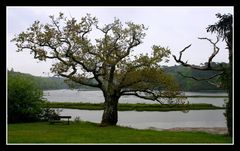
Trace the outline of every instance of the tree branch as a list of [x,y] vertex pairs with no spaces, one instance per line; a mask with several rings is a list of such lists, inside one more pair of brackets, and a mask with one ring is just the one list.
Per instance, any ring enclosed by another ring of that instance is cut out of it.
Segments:
[[[148,100],[160,102],[158,103],[162,104],[164,103],[160,101],[159,98],[161,96],[156,96],[153,92],[145,90],[146,91],[132,90],[124,90],[126,91],[122,91],[121,94],[124,95],[131,95],[136,96],[140,98]],[[151,95],[153,96],[149,96],[149,97],[138,94],[137,91],[142,92],[149,93]]]
[[207,38],[197,38],[203,40],[207,40],[212,44],[214,48],[213,47],[213,52],[209,58],[208,63],[207,69],[208,68],[212,69],[211,65],[212,59],[216,56],[219,51],[219,47],[216,46],[216,45],[219,41],[219,37],[217,37],[217,40],[214,44],[211,39]]
[[212,77],[204,78],[199,78],[192,76],[183,75],[181,72],[176,72],[179,74],[184,77],[193,79],[197,81],[204,81],[212,79],[223,74],[223,72],[218,73],[211,76]]
[[214,83],[210,81],[208,81],[214,78],[223,74],[225,73],[223,72],[222,72],[215,74],[210,77],[206,78],[199,78],[192,76],[188,76],[184,75],[180,72],[177,73],[184,77],[194,79],[192,80],[201,81],[205,81],[212,85],[217,86],[215,87],[219,87],[222,85],[215,83]]
[[193,69],[200,70],[207,70],[222,71],[222,69],[213,68],[211,65],[213,58],[217,55],[219,51],[219,47],[216,46],[216,45],[219,41],[219,37],[217,37],[217,40],[214,44],[214,41],[213,43],[211,39],[207,38],[197,38],[203,40],[208,40],[213,46],[213,52],[209,58],[207,64],[207,66],[200,67],[195,65],[188,64],[187,62],[182,61],[182,56],[183,52],[191,46],[191,44],[186,47],[182,50],[181,49],[180,54],[178,60],[177,57],[174,55],[172,55],[175,61],[186,67],[189,67]]
[[83,79],[79,77],[75,77],[72,75],[76,73],[74,70],[73,72],[69,74],[65,74],[58,72],[59,75],[63,77],[65,77],[71,79],[71,80],[81,84],[84,85],[93,87],[97,87],[100,88],[100,84],[98,83],[99,84],[95,84],[88,81],[91,80],[87,78]]
[[173,56],[176,62],[183,64],[181,65],[190,66],[185,64],[187,63],[185,63],[181,60],[182,56],[182,53],[191,46],[191,44],[187,46],[182,50],[181,50],[179,54],[179,58],[177,60],[175,55],[173,55]]

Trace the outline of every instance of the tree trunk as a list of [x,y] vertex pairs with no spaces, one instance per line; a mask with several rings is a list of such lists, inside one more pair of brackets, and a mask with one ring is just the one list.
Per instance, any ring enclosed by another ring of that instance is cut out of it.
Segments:
[[229,49],[229,68],[227,72],[227,76],[228,82],[227,86],[228,94],[228,101],[226,107],[226,116],[228,131],[228,133],[231,137],[232,135],[232,109],[233,105],[232,107],[232,49],[231,45],[228,45]]
[[231,137],[232,135],[232,121],[233,123],[232,118],[232,90],[231,89],[233,88],[229,88],[229,92],[228,93],[229,99],[226,106],[226,117],[227,123],[228,133]]
[[101,125],[105,126],[106,125],[116,125],[118,120],[118,99],[120,98],[115,95],[111,95],[104,93],[105,100],[104,105],[104,111],[102,117]]

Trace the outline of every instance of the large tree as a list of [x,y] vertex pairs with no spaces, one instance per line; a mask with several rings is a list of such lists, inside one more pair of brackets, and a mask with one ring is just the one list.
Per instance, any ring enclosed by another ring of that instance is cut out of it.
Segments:
[[[56,63],[52,65],[51,71],[56,74],[81,84],[93,87],[97,87],[101,89],[105,98],[103,115],[101,124],[106,125],[116,125],[118,118],[117,109],[119,98],[124,95],[133,95],[142,98],[160,102],[161,103],[173,103],[178,100],[172,100],[172,98],[179,94],[178,87],[171,77],[165,74],[161,69],[159,63],[162,61],[167,61],[167,58],[170,54],[170,49],[155,45],[152,47],[153,51],[150,55],[146,54],[133,55],[133,49],[142,43],[145,36],[144,30],[148,30],[142,25],[127,22],[124,26],[119,19],[114,19],[114,22],[100,27],[97,19],[88,14],[78,21],[74,18],[68,19],[64,17],[63,13],[59,13],[59,17],[50,16],[52,23],[43,25],[39,21],[35,21],[28,30],[15,36],[13,40],[20,51],[27,49],[34,55],[34,58],[44,62],[47,59],[55,59]],[[90,39],[96,35],[103,38]]]
[[[207,38],[200,38],[198,39],[210,41],[209,42],[213,47],[213,51],[207,62],[202,66],[198,66],[191,64],[188,63],[182,60],[182,56],[184,51],[190,47],[192,45],[189,45],[182,50],[181,49],[180,54],[178,58],[174,55],[173,56],[176,62],[177,62],[186,67],[189,67],[195,69],[204,71],[209,70],[216,71],[216,74],[213,75],[208,78],[199,78],[191,76],[187,76],[180,73],[182,76],[194,79],[200,81],[205,80],[209,80],[215,78],[219,78],[220,83],[216,84],[217,83],[210,83],[215,85],[220,86],[225,89],[228,93],[228,100],[226,106],[226,110],[225,114],[227,122],[228,131],[229,135],[232,135],[232,82],[232,32],[232,28],[233,24],[232,19],[232,14],[227,14],[222,15],[219,13],[215,15],[219,18],[218,22],[214,24],[207,27],[207,32],[215,33],[216,31],[217,35],[217,39],[214,43],[211,39]],[[221,39],[226,42],[227,46],[227,48],[226,48],[229,52],[229,65],[227,66],[223,64],[222,65],[214,66],[212,61],[217,54],[218,54],[220,50],[217,46],[218,41]]]

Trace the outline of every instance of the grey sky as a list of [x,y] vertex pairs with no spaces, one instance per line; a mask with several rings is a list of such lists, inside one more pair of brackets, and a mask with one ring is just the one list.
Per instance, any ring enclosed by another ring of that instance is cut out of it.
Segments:
[[[46,76],[50,71],[51,65],[54,61],[40,62],[32,58],[34,57],[28,53],[30,51],[20,52],[16,52],[16,46],[10,42],[14,35],[26,30],[35,20],[38,20],[42,23],[49,23],[50,21],[49,15],[56,15],[61,11],[68,17],[74,17],[78,19],[84,16],[88,13],[98,18],[100,25],[111,23],[114,19],[114,17],[119,18],[122,22],[133,21],[134,23],[143,24],[148,28],[144,42],[144,43],[134,49],[138,53],[146,53],[151,51],[151,46],[155,44],[170,48],[172,54],[178,55],[179,51],[191,43],[193,45],[184,53],[183,60],[188,60],[188,63],[199,64],[207,61],[208,57],[212,51],[212,47],[208,41],[196,39],[199,37],[208,37],[216,40],[216,36],[206,32],[206,28],[209,24],[213,24],[218,21],[215,15],[217,13],[225,14],[229,13],[233,14],[233,7],[7,7],[7,69],[15,68],[13,70],[40,76]],[[228,62],[228,55],[225,43],[221,41],[218,45],[220,48],[220,52],[213,61],[220,62]],[[171,56],[170,61],[167,65],[172,65],[176,64]]]

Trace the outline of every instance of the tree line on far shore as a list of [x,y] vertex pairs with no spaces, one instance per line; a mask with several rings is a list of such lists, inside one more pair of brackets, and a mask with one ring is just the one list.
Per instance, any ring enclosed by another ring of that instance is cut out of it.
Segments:
[[[189,68],[187,68],[181,65],[176,65],[174,66],[164,66],[163,69],[164,71],[174,77],[178,83],[182,91],[220,91],[224,89],[215,86],[215,85],[211,84],[206,81],[197,81],[193,79],[187,78],[185,78],[179,74],[179,72],[183,73],[188,76],[193,76],[201,78],[206,78],[216,73],[212,71],[201,72],[197,70]],[[64,89],[68,89],[72,87],[82,90],[86,90],[97,89],[87,86],[78,84],[73,82],[69,85],[69,81],[66,81],[66,79],[61,77],[46,77],[34,76],[30,74],[26,73],[17,72],[12,69],[8,71],[8,75],[15,76],[13,75],[18,75],[26,77],[29,79],[34,80],[37,85],[37,86],[43,90],[51,90]],[[217,83],[217,79],[214,79],[210,81],[213,83]],[[214,65],[218,65],[221,63],[217,63],[213,62]],[[224,64],[227,65],[227,64],[228,63]]]

